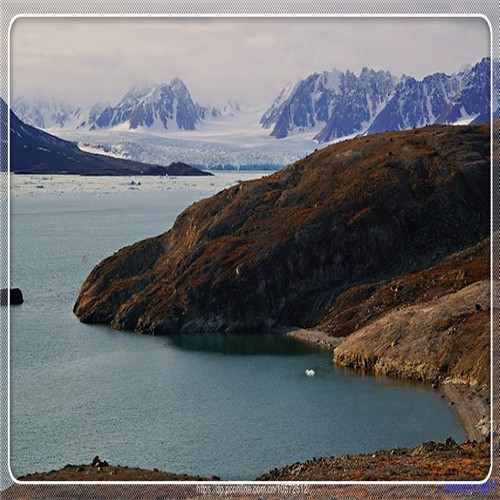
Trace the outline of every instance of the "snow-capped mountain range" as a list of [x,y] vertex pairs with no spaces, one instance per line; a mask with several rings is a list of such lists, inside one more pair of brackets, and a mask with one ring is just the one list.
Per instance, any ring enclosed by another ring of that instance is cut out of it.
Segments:
[[315,138],[320,143],[328,142],[358,134],[407,129],[437,123],[464,123],[489,121],[490,111],[490,58],[483,58],[479,63],[463,71],[450,75],[435,73],[420,80],[407,76],[398,79],[385,71],[375,71],[365,67],[358,76],[348,70],[344,73],[337,70],[313,74],[291,86],[287,86],[261,118],[262,127],[272,129],[270,134],[278,139],[306,131],[317,131]]
[[316,130],[318,142],[326,142],[335,138],[348,136],[366,127],[371,122],[394,89],[396,82],[390,73],[382,71],[376,71],[364,68],[358,77],[350,71],[343,73],[337,70],[315,73],[296,83],[293,87],[287,86],[279,95],[273,104],[262,117],[261,123],[264,128],[272,128],[271,135],[277,138],[284,138],[291,134]]
[[81,129],[92,130],[118,127],[123,130],[132,130],[140,128],[162,130],[195,130],[201,121],[214,119],[225,116],[235,116],[240,110],[239,104],[229,99],[222,107],[204,106],[195,102],[184,82],[177,77],[167,83],[151,84],[132,87],[115,105],[105,104],[97,104],[87,109],[82,107],[60,102],[54,99],[45,100],[41,99],[30,100],[24,97],[15,99],[12,106],[13,111],[26,123],[41,129]]
[[[387,72],[365,68],[358,74],[336,70],[314,73],[299,81],[286,85],[269,108],[245,108],[230,100],[218,107],[202,105],[193,98],[186,84],[177,78],[166,83],[135,86],[114,104],[98,104],[89,108],[61,103],[54,99],[49,100],[18,98],[13,101],[13,110],[24,122],[76,143],[86,150],[140,161],[165,165],[177,161],[214,167],[225,165],[240,166],[250,165],[281,166],[302,158],[318,147],[361,134],[404,129],[436,123],[468,124],[488,122],[490,114],[490,59],[486,58],[453,74],[435,73],[420,80],[404,75],[399,79]],[[498,116],[496,90],[493,95],[493,108]],[[495,60],[493,71],[500,71],[500,64]]]

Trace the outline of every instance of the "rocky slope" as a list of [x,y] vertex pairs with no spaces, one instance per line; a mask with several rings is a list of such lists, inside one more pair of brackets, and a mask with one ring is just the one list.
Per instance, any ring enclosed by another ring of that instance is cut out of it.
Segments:
[[[127,247],[101,262],[92,272],[82,286],[73,311],[85,323],[108,323],[115,328],[154,334],[170,334],[182,331],[261,332],[285,324],[309,327],[322,324],[371,295],[372,285],[429,268],[453,253],[475,244],[489,235],[490,207],[489,128],[476,126],[458,127],[434,126],[412,131],[388,133],[343,142],[320,151],[269,177],[241,184],[195,204],[181,214],[170,231]],[[336,303],[346,298],[350,292],[353,296],[339,308]],[[453,287],[451,276],[447,290]]]
[[450,256],[427,268],[388,280],[354,286],[339,295],[328,312],[323,317],[319,325],[320,330],[336,337],[346,337],[335,350],[334,357],[337,364],[383,374],[435,383],[440,382],[472,385],[486,389],[489,381],[490,299],[490,239],[484,239],[478,244]]
[[487,476],[490,464],[489,443],[481,443],[469,442],[458,445],[450,439],[445,443],[428,442],[411,449],[405,448],[401,449],[381,450],[374,453],[338,457],[316,458],[303,463],[296,463],[279,469],[275,469],[261,476],[256,480],[269,481],[401,481],[405,480],[412,481],[422,480],[433,481],[475,481],[483,479]]
[[112,465],[105,462],[98,463],[75,465],[69,464],[60,469],[47,472],[37,472],[16,478],[21,481],[198,481],[219,480],[217,476],[204,477],[195,475],[181,474],[172,473],[154,469],[153,470],[119,465]]

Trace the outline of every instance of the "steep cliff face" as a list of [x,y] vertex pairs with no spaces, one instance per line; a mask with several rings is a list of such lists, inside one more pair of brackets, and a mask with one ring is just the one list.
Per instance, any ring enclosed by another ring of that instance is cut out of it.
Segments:
[[168,334],[184,331],[261,332],[280,324],[311,326],[328,320],[339,297],[351,288],[387,280],[431,266],[450,254],[476,243],[489,235],[490,205],[489,128],[476,126],[460,127],[433,126],[414,131],[387,133],[343,142],[324,149],[269,177],[241,184],[193,205],[181,214],[170,231],[127,247],[100,263],[92,272],[82,286],[74,311],[83,322],[109,324],[115,328],[154,334]]

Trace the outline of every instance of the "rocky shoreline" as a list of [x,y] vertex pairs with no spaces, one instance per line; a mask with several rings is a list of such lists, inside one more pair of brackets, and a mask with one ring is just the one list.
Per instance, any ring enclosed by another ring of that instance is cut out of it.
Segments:
[[480,390],[461,384],[444,383],[439,386],[440,391],[454,409],[464,429],[469,440],[478,442],[489,439],[491,428],[490,399],[490,393],[486,390]]
[[[408,480],[451,481],[480,480],[487,476],[490,465],[490,446],[488,441],[470,441],[460,444],[449,438],[442,443],[432,441],[424,443],[413,448],[396,448],[365,453],[331,457],[313,458],[302,463],[297,462],[281,468],[276,468],[256,478],[255,481],[397,481]],[[170,473],[156,469],[146,469],[118,465],[114,466],[105,462],[100,464],[67,465],[60,469],[47,472],[38,472],[19,477],[18,481],[106,481],[195,481],[224,481],[217,476],[202,476]]]

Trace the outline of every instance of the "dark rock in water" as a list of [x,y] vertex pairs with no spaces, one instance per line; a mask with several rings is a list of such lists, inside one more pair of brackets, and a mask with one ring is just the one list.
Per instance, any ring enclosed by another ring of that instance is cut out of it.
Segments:
[[0,289],[0,304],[6,306],[4,305],[8,305],[8,297],[10,293],[10,305],[18,305],[24,302],[22,291],[18,288],[12,288],[10,289]]
[[[488,237],[490,229],[490,203],[489,128],[485,126],[434,126],[405,132],[395,132],[362,137],[327,147],[268,177],[242,183],[194,204],[181,214],[170,231],[125,247],[100,263],[83,283],[73,311],[82,322],[110,324],[114,328],[153,334],[167,334],[177,332],[263,332],[283,323],[309,327],[319,324],[343,291],[366,284],[367,289],[352,299],[348,306],[370,295],[370,285],[425,268]],[[398,293],[390,292],[391,301],[402,300],[411,290],[405,286]],[[472,164],[468,158],[472,153],[476,159]]]

